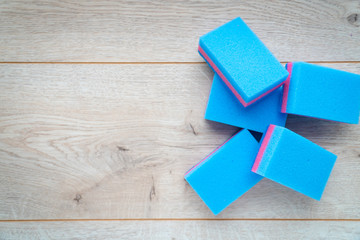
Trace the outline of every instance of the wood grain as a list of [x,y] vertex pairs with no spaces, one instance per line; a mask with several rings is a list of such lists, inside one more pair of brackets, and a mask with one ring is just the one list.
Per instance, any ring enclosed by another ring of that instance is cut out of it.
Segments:
[[[0,166],[0,219],[81,219],[94,218],[98,219],[151,218],[215,218],[205,205],[183,179],[183,173],[238,130],[236,128],[203,120],[204,114],[213,74],[206,64],[149,65],[145,64],[130,65],[44,64],[0,64]],[[338,159],[322,199],[318,202],[268,180],[262,181],[217,217],[219,218],[249,218],[360,219],[360,174],[360,126],[296,117],[290,117],[286,126],[338,155]],[[360,74],[360,64],[327,64],[333,67]]]
[[9,240],[14,239],[60,239],[64,240],[69,239],[215,239],[219,240],[224,239],[287,239],[313,239],[356,240],[360,235],[360,222],[334,222],[320,221],[316,222],[302,221],[277,221],[273,222],[269,221],[106,221],[94,222],[39,222],[13,223],[0,223],[0,238]]
[[53,0],[39,1],[12,0],[14,1],[0,1],[0,61],[41,62],[142,62],[196,62],[203,61],[197,53],[198,37],[240,15],[280,61],[304,60],[309,61],[359,61],[360,51],[360,2],[351,0],[311,1],[302,0],[294,1],[278,0],[272,1],[262,0],[239,2],[235,0],[217,1],[128,1],[59,1]]

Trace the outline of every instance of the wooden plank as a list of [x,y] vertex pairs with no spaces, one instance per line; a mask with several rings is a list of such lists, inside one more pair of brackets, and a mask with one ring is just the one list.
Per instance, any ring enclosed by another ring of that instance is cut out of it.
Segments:
[[23,223],[13,222],[4,222],[0,223],[0,238],[9,240],[14,239],[102,239],[219,239],[296,239],[326,239],[347,240],[358,239],[360,232],[360,222],[306,221],[100,221],[80,222],[27,222]]
[[[235,132],[236,128],[204,120],[203,117],[213,74],[206,64],[149,65],[145,64],[102,64],[98,65],[80,64],[0,64],[0,196],[0,219],[75,219],[94,218],[98,219],[119,218],[213,218],[211,212],[183,179],[184,173]],[[360,213],[360,174],[360,125],[351,125],[299,117],[290,117],[286,126],[338,155],[338,159],[322,199],[318,202],[268,180],[262,181],[217,217],[221,218],[310,218],[359,219]],[[327,64],[333,67],[360,74],[360,64]]]
[[303,0],[295,1],[278,0],[274,1],[261,0],[241,2],[235,0],[219,1],[148,1],[89,1],[83,0],[74,2],[50,0],[41,2],[35,1],[14,0],[0,2],[0,61],[50,61],[60,62],[64,61],[119,62],[175,62],[202,61],[197,52],[198,37],[240,15],[276,56],[282,61],[304,60],[309,61],[359,61],[360,51],[359,45],[360,39],[359,17],[360,7],[359,2],[350,0],[318,1],[314,0],[310,1]]

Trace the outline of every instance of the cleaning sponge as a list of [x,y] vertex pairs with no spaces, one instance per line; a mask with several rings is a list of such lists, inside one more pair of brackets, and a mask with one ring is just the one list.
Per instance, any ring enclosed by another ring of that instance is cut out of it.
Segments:
[[270,124],[284,126],[288,115],[280,112],[283,93],[282,86],[250,106],[244,107],[236,98],[225,84],[216,73],[215,73],[209,98],[205,116],[205,119],[227,124],[260,132],[265,132]]
[[215,215],[219,213],[239,197],[247,191],[262,179],[262,177],[250,171],[259,148],[259,144],[248,130],[242,130],[228,140],[222,145],[216,149],[208,156],[193,167],[185,174],[185,178],[192,187]]
[[295,62],[285,65],[290,74],[286,81],[282,108],[282,112],[286,113],[306,116],[323,119],[355,124],[359,122],[360,102],[360,75],[355,74],[303,62]]
[[326,150],[295,133],[285,128],[273,125],[270,125],[267,131],[263,136],[260,149],[253,166],[252,171],[258,174],[295,190],[319,201],[321,197],[337,157],[332,153]]
[[221,78],[231,90],[238,99],[245,107],[256,101],[270,92],[282,85],[288,75],[289,74],[267,48],[243,21],[241,18],[237,18],[222,26],[200,37],[198,50],[200,54],[205,60]]

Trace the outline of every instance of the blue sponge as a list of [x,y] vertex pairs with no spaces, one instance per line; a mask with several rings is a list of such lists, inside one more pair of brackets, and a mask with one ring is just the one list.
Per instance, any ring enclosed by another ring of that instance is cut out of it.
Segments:
[[275,89],[281,86],[289,74],[268,49],[242,20],[241,18],[237,18],[222,26],[200,37],[198,52],[227,85],[238,99],[245,107],[256,101]]
[[286,67],[290,73],[285,85],[284,98],[282,109],[284,113],[294,114],[342,122],[355,124],[359,122],[360,102],[360,75],[355,74],[302,62],[294,62],[286,64]]
[[187,181],[198,194],[215,215],[219,213],[239,197],[247,191],[262,179],[262,177],[252,172],[251,171],[257,153],[259,149],[259,144],[250,133],[248,130],[242,130],[216,149],[208,156],[192,168],[185,174],[185,178]]
[[295,190],[319,201],[321,197],[337,157],[332,153],[324,149],[301,136],[285,128],[273,125],[270,125],[267,131],[263,136],[260,149],[255,161],[252,171],[258,174]]
[[260,132],[265,132],[269,124],[284,126],[287,118],[287,114],[281,113],[282,95],[282,87],[275,90],[270,94],[250,106],[246,107],[239,103],[236,98],[216,73],[215,73],[209,98],[206,112],[205,119],[223,123]]

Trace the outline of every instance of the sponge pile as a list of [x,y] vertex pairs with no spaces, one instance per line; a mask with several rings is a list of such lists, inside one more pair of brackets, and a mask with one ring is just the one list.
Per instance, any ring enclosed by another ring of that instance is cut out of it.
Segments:
[[[205,119],[244,128],[233,136],[187,172],[184,177],[190,185],[215,215],[219,213],[256,184],[264,177],[290,188],[316,200],[320,200],[337,157],[332,153],[301,136],[284,127],[288,114],[300,115],[328,120],[355,124],[359,122],[360,104],[360,75],[302,62],[287,63],[285,69],[241,18],[237,18],[200,37],[198,51],[215,73],[206,111]],[[263,134],[259,144],[248,130],[253,130]]]

